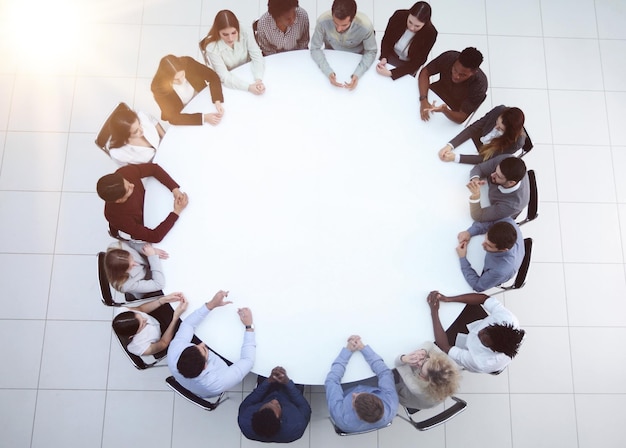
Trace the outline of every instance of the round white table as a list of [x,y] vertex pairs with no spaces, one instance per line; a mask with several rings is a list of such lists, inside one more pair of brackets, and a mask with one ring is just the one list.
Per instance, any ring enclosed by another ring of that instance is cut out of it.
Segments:
[[[334,359],[350,334],[359,334],[391,367],[396,356],[434,338],[426,296],[434,288],[451,295],[472,291],[462,276],[455,250],[457,233],[471,225],[466,187],[470,166],[440,162],[436,151],[462,128],[437,113],[428,123],[419,120],[417,81],[409,75],[395,81],[377,74],[374,66],[365,74],[354,91],[332,87],[305,50],[267,56],[264,81],[268,91],[262,96],[224,88],[226,114],[218,126],[170,126],[155,159],[189,194],[190,204],[160,246],[171,254],[164,264],[168,292],[183,291],[190,302],[188,313],[205,303],[219,289],[229,290],[234,304],[213,311],[196,332],[209,346],[227,358],[237,360],[244,332],[235,307],[251,307],[256,327],[257,353],[254,372],[267,375],[275,365],[283,365],[294,382],[321,385]],[[153,179],[147,182],[146,225],[156,225],[172,208],[172,195]],[[327,50],[326,55],[339,80],[348,80],[361,55]],[[373,375],[361,355],[353,357],[344,377],[346,383]],[[206,88],[185,109],[190,112],[215,110]],[[440,314],[446,328],[463,308],[458,304],[442,304]],[[481,238],[474,238],[469,250],[471,264],[482,270]],[[252,79],[248,66],[238,67],[239,75]]]

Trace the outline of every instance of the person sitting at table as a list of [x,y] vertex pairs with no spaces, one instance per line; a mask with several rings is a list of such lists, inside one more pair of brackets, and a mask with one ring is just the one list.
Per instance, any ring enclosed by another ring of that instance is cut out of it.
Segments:
[[[377,73],[395,80],[407,74],[414,76],[419,68],[424,64],[436,40],[438,33],[431,21],[431,8],[428,3],[421,1],[416,3],[408,10],[397,10],[390,18],[382,40],[380,59],[376,67]],[[387,63],[396,67],[392,69],[387,68]]]
[[[373,63],[376,57],[377,47],[373,25],[365,15],[357,11],[357,5],[355,0],[334,0],[330,11],[325,12],[319,16],[311,42],[311,56],[332,85],[339,87],[344,87],[352,90],[356,88],[359,80]],[[349,82],[342,83],[337,81],[335,73],[327,61],[322,46],[326,49],[344,51],[361,54],[362,58],[353,73]]]
[[109,155],[119,166],[123,166],[127,164],[147,163],[152,161],[162,138],[165,134],[165,131],[159,122],[152,116],[140,111],[135,111],[128,109],[118,109],[110,116],[109,127],[111,135],[109,147]]
[[[525,116],[522,110],[516,107],[508,107],[501,105],[494,108],[479,120],[463,130],[439,151],[439,156],[442,161],[471,164],[478,164],[500,154],[513,154],[522,148],[527,137],[524,131]],[[472,139],[478,149],[478,154],[470,155],[455,154],[453,150],[468,139]]]
[[[431,113],[443,113],[447,118],[456,123],[463,123],[472,112],[476,111],[485,98],[488,85],[487,78],[479,67],[483,60],[482,54],[475,47],[467,47],[462,52],[454,51],[446,51],[428,63],[420,72],[418,78],[419,95],[421,119],[428,122]],[[428,100],[428,92],[431,88],[441,99],[443,103],[437,106],[435,101],[431,104]],[[430,77],[437,74],[441,75],[439,80],[430,85]]]
[[[501,284],[512,278],[520,267],[525,254],[525,250],[522,232],[517,224],[511,218],[507,217],[495,222],[475,222],[466,230],[458,234],[458,245],[456,250],[460,260],[461,270],[465,279],[474,291],[480,292]],[[467,246],[472,236],[486,234],[482,247],[485,251],[484,266],[480,275],[473,269],[467,258]]]
[[237,311],[241,321],[245,326],[245,330],[240,359],[229,366],[225,361],[213,352],[203,343],[194,344],[190,342],[194,334],[195,329],[207,316],[213,309],[233,303],[225,300],[229,292],[219,290],[213,298],[195,311],[184,320],[171,343],[168,352],[168,366],[176,380],[185,388],[199,397],[206,398],[217,396],[242,381],[252,368],[255,360],[255,337],[252,314],[248,308],[242,308]]
[[[117,238],[120,230],[126,233],[133,239],[154,243],[160,242],[174,225],[179,216],[188,204],[188,195],[179,190],[179,185],[157,164],[148,163],[144,164],[128,165],[120,168],[114,173],[103,176],[97,181],[97,193],[105,202],[104,214],[108,222],[111,235]],[[141,180],[146,177],[154,177],[170,190],[174,197],[173,211],[153,230],[144,225],[144,210],[145,189]]]
[[268,11],[261,16],[257,23],[257,32],[256,37],[260,48],[264,56],[270,55],[287,51],[308,49],[309,37],[309,20],[307,12],[302,8],[300,8],[298,0],[268,0]]
[[[167,349],[177,329],[180,316],[186,311],[188,303],[182,293],[176,292],[132,308],[121,308],[122,312],[116,315],[111,324],[118,335],[128,337],[130,340],[126,348],[129,352],[138,356],[156,355]],[[179,302],[177,308],[173,311],[169,303]]]
[[[432,291],[428,296],[427,300],[430,307],[436,343],[451,358],[461,367],[471,372],[482,373],[497,373],[504,369],[517,354],[525,333],[519,326],[518,319],[496,299],[483,294],[472,293],[455,296],[445,296],[437,291]],[[451,326],[447,332],[444,331],[438,313],[440,302],[458,302],[468,304],[459,317]]]
[[[206,37],[199,42],[200,50],[205,51],[211,65],[218,75],[222,83],[229,88],[248,91],[256,95],[261,95],[266,91],[262,80],[265,68],[263,56],[255,40],[240,28],[239,22],[234,13],[229,10],[222,10],[217,13],[213,24]],[[250,61],[252,73],[255,81],[250,83],[230,71]]]
[[123,293],[141,294],[161,290],[165,285],[165,279],[160,259],[167,259],[169,255],[165,251],[154,247],[149,243],[143,243],[132,241],[117,241],[110,245],[104,257],[104,267],[108,281],[115,289]]
[[[530,197],[530,187],[525,164],[522,159],[508,155],[502,155],[490,159],[473,167],[470,173],[470,181],[467,186],[471,193],[469,200],[470,204],[470,213],[473,220],[481,222],[496,221],[506,217],[515,218],[528,204]],[[488,183],[488,194],[490,206],[482,207],[480,202],[481,196],[481,185]]]
[[[351,335],[348,340],[347,346],[343,348],[333,363],[325,381],[326,396],[330,415],[336,426],[345,432],[350,433],[382,428],[388,425],[395,416],[399,402],[395,388],[393,375],[380,356],[375,353],[369,345],[364,345],[359,335]],[[359,384],[344,391],[341,384],[341,380],[345,372],[346,365],[355,351],[360,351],[376,376],[375,380],[373,385]]]
[[[187,56],[177,57],[173,55],[167,55],[161,59],[159,66],[151,84],[151,90],[155,99],[161,110],[161,119],[175,125],[201,125],[207,123],[213,125],[219,124],[224,113],[222,87],[218,76],[214,71]],[[201,91],[208,86],[217,112],[203,113],[183,113],[182,109]]]
[[430,408],[440,403],[458,390],[461,375],[457,366],[450,358],[431,342],[426,342],[421,348],[409,353],[398,356],[395,362],[394,376],[400,404],[408,408],[417,410]]
[[273,369],[269,378],[259,377],[257,387],[244,399],[239,408],[238,419],[239,428],[247,439],[264,442],[290,443],[301,438],[308,425],[311,414],[311,407],[303,395],[304,385],[297,386],[289,378],[284,368],[279,366]]

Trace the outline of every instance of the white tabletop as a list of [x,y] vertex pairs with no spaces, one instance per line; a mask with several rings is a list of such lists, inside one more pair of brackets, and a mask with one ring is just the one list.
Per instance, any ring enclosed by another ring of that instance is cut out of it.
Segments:
[[[229,359],[237,359],[244,332],[236,314],[236,307],[251,307],[256,325],[257,357],[253,371],[267,375],[275,365],[284,365],[293,381],[308,384],[322,384],[332,362],[350,334],[359,334],[391,367],[396,356],[434,338],[425,295],[435,288],[449,295],[472,291],[461,274],[455,249],[457,233],[471,225],[466,186],[470,166],[438,161],[437,150],[462,129],[439,114],[426,123],[419,120],[417,80],[409,75],[395,81],[378,75],[372,66],[353,92],[331,86],[312,60],[307,50],[266,57],[265,96],[224,89],[226,115],[218,126],[170,126],[154,160],[169,172],[191,199],[188,207],[160,246],[171,254],[164,264],[168,292],[182,291],[191,302],[188,313],[212,297],[218,289],[229,290],[234,304],[214,311],[195,332],[211,347]],[[172,196],[154,180],[147,183],[146,225],[156,225],[171,210]],[[348,80],[361,55],[330,51],[325,54],[341,80]],[[351,361],[343,381],[355,381],[372,375],[360,354]],[[185,110],[213,112],[208,91],[202,91]],[[463,308],[458,304],[443,304],[439,313],[446,328]],[[482,269],[481,238],[473,238],[469,251],[472,264]],[[252,81],[248,66],[236,70]]]

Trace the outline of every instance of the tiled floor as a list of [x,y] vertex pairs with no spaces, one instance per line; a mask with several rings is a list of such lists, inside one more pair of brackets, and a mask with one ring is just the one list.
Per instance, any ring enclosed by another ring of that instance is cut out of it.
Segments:
[[[175,447],[192,446],[247,447],[255,444],[240,436],[236,422],[237,405],[254,383],[249,377],[215,413],[205,413],[176,397],[165,387],[166,367],[140,372],[133,369],[110,337],[111,310],[99,304],[94,254],[108,244],[101,202],[94,192],[95,180],[115,167],[92,143],[104,116],[119,99],[158,115],[148,87],[158,59],[166,53],[198,55],[197,44],[218,9],[232,8],[243,23],[250,23],[265,10],[265,0],[83,0],[35,1],[1,0],[0,5],[0,183],[0,359],[0,447]],[[322,388],[306,388],[314,413],[307,432],[294,446],[424,447],[565,448],[624,447],[623,409],[626,405],[626,353],[621,346],[626,339],[626,182],[622,172],[626,164],[626,1],[620,0],[526,0],[518,2],[495,0],[436,0],[433,20],[440,33],[432,54],[473,45],[483,50],[491,90],[479,114],[500,103],[522,107],[536,148],[525,160],[537,172],[541,195],[540,218],[522,229],[535,240],[534,261],[526,288],[503,296],[507,306],[517,314],[529,334],[519,356],[507,371],[499,376],[465,374],[461,396],[470,403],[467,411],[444,426],[420,434],[398,419],[391,428],[362,436],[338,438],[330,427]],[[380,39],[390,13],[411,3],[405,0],[359,0],[359,9],[372,18]],[[330,7],[331,0],[300,0],[312,19]]]

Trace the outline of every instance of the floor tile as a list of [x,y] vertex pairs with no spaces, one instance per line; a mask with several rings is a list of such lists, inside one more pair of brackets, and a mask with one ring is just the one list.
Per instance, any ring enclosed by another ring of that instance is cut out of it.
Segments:
[[9,190],[59,191],[61,187],[67,146],[67,133],[37,133],[7,132],[2,167],[0,174],[0,189]]
[[[626,283],[623,264],[573,264],[567,263],[564,265],[567,290],[569,324],[573,326],[607,326],[626,327]],[[592,306],[590,300],[593,297],[601,298],[602,307]],[[612,311],[607,313],[607,309]]]
[[[603,93],[597,92],[549,91],[549,97],[554,144],[595,145],[609,145],[609,136],[607,124],[605,97]],[[586,104],[584,108],[578,107],[582,104]]]
[[[582,328],[570,327],[570,334],[574,391],[578,394],[600,393],[621,394],[626,393],[626,385],[623,381],[623,375],[621,369],[606,369],[606,362],[607,354],[611,354],[611,362],[616,366],[626,365],[626,354],[623,349],[622,341],[626,338],[626,328],[608,328],[592,327]],[[598,349],[599,340],[603,349]]]
[[[12,192],[0,191],[0,216],[12,218],[0,220],[0,235],[4,235],[0,239],[0,251],[10,253],[37,253],[48,254],[53,252],[59,210],[60,194],[48,192]],[[30,205],[25,208],[25,204]],[[17,210],[21,211],[15,214]]]
[[626,203],[626,178],[622,176],[620,171],[620,167],[626,166],[626,146],[611,147],[612,159],[612,166],[613,174],[615,179],[617,200],[620,203]]
[[612,145],[626,145],[626,128],[623,124],[623,117],[626,116],[626,92],[605,92],[606,104],[608,120],[607,120],[610,136],[610,141]]
[[63,190],[74,192],[85,192],[94,193],[97,179],[114,171],[119,167],[94,143],[96,132],[93,133],[70,133],[68,142],[67,157],[63,179]]
[[624,20],[626,17],[626,6],[619,0],[595,0],[596,18],[598,25],[598,35],[600,39],[626,39],[626,31],[623,26]]
[[626,86],[623,81],[626,76],[626,62],[621,58],[613,57],[618,54],[624,54],[626,51],[626,41],[600,40],[600,48],[602,60],[602,70],[604,81],[604,89],[612,91],[626,91]]
[[0,403],[11,403],[11,406],[0,406],[0,421],[2,421],[2,443],[9,447],[30,447],[32,434],[35,410],[35,406],[37,394],[37,390],[9,389],[0,390]]
[[[491,87],[545,89],[547,86],[543,39],[539,38],[496,36],[489,36],[490,72],[489,82]],[[527,70],[526,67],[533,67],[533,70]]]
[[621,204],[619,205],[618,206],[618,210],[620,222],[622,249],[623,253],[626,253],[626,205],[622,204]]
[[[532,327],[521,322],[521,327],[527,332],[517,355],[513,360],[508,368],[510,380],[510,393],[572,393],[572,381],[570,351],[570,345],[567,327]],[[541,375],[535,374],[539,366],[550,366],[549,370],[541,367]]]
[[[163,391],[170,390],[164,380],[171,375],[165,359],[155,366],[145,370],[139,370],[134,367],[122,349],[117,338],[113,334],[110,329],[111,337],[111,348],[107,386],[108,390],[128,390]],[[151,363],[154,358],[150,356],[145,358]]]
[[125,0],[90,0],[88,12],[89,22],[113,24],[140,24],[142,19],[144,3]]
[[594,4],[593,0],[579,0],[574,8],[571,7],[571,3],[566,0],[541,1],[541,8],[544,36],[549,37],[597,38],[597,28],[595,22],[588,19],[595,16]]
[[[618,218],[618,210],[616,204],[596,204],[562,203],[558,205],[561,218],[561,230],[563,245],[563,258],[564,262],[601,263],[623,263],[623,255],[620,245],[620,232]],[[596,229],[601,227],[603,232],[587,232],[582,229]]]
[[82,446],[99,446],[101,442],[106,391],[47,390],[42,390],[38,392],[32,447],[70,446],[77,446],[78,440]]
[[[370,17],[376,31],[377,35],[383,33],[387,26],[389,18],[391,17],[396,10],[403,9],[407,9],[411,6],[401,0],[390,0],[383,2],[374,2],[374,13],[373,17]],[[312,34],[315,26],[316,16],[312,16],[310,11],[307,8],[307,13],[309,14],[311,33]],[[432,18],[433,25],[437,28],[436,14],[433,11]],[[300,7],[304,7],[302,3],[300,1]]]
[[547,394],[543,395],[537,394],[511,394],[511,414],[512,422],[513,446],[520,447],[549,448],[558,446],[577,447],[578,440],[576,430],[576,408],[573,394]]
[[136,75],[137,61],[139,54],[139,45],[141,33],[141,27],[137,25],[123,24],[94,24],[88,40],[85,44],[86,49],[107,48],[109,52],[84,51],[81,55],[77,71],[78,75],[86,75],[102,77],[127,77]]
[[96,320],[110,322],[113,316],[112,309],[103,305],[100,299],[101,295],[97,274],[97,256],[93,255],[55,255],[50,288],[50,296],[47,314],[48,319],[63,320]]
[[437,22],[436,27],[440,35],[449,33],[454,34],[483,35],[487,32],[485,6],[484,1],[476,0],[470,0],[455,4],[455,15],[450,15],[446,14],[444,19],[444,13],[437,10],[437,5],[431,5],[434,10],[433,15],[438,12],[441,19]]
[[594,448],[600,446],[607,448],[620,448],[626,445],[626,434],[623,429],[623,410],[626,405],[626,397],[622,394],[609,394],[605,395],[597,394],[590,395],[584,394],[577,394],[575,398],[576,402],[576,406],[578,437],[579,448]]
[[[401,407],[398,412],[399,416],[394,419],[391,426],[378,432],[378,448],[413,448],[416,446],[422,446],[432,448],[445,448],[445,432],[447,427],[453,427],[455,420],[453,419],[448,423],[437,427],[427,431],[419,431],[410,424],[401,418],[406,416],[405,412]],[[441,405],[432,409],[422,410],[413,416],[415,421],[422,421],[435,415],[440,412],[444,411],[445,407]],[[448,401],[450,406],[455,402]]]
[[[550,38],[544,40],[547,78],[549,88],[553,89],[574,90],[603,90],[604,86],[599,48],[596,40],[588,39],[562,39]],[[578,54],[586,63],[573,70],[571,55]]]
[[[505,293],[505,306],[518,318],[522,325],[535,326],[552,326],[559,327],[568,325],[567,307],[565,285],[566,285],[563,270],[563,265],[559,263],[546,263],[531,261],[531,265],[525,286],[521,289]],[[541,312],[536,311],[541,308]]]
[[[56,76],[21,76],[16,79],[11,106],[8,129],[16,131],[27,131],[68,132],[70,117],[72,110],[72,102],[75,81],[73,77]],[[46,103],[45,108],[39,106]],[[51,109],[55,113],[49,113]]]
[[137,64],[137,75],[139,76],[152,78],[157,70],[160,59],[169,54],[180,56],[194,53],[198,47],[198,44],[201,38],[198,27],[182,26],[159,26],[143,25],[142,30],[139,58]]
[[[616,202],[615,191],[615,183],[613,173],[613,161],[611,155],[611,151],[609,147],[596,146],[592,147],[580,146],[575,147],[569,146],[555,145],[554,149],[558,195],[559,200],[565,202],[579,202],[612,203]],[[583,172],[599,173],[594,178],[593,182],[581,182],[581,176]]]
[[5,299],[0,310],[0,319],[45,319],[47,308],[53,257],[52,255],[0,254],[0,288]]
[[[38,320],[0,320],[0,336],[2,341],[11,341],[0,346],[0,354],[3,360],[0,366],[0,388],[37,388],[38,383],[45,322]],[[29,353],[33,356],[24,356],[24,353]]]
[[64,193],[61,202],[59,216],[59,230],[57,235],[56,252],[64,254],[79,254],[92,255],[106,248],[110,242],[110,238],[108,234],[108,225],[103,213],[105,203],[94,193]]
[[15,76],[10,74],[0,74],[0,97],[4,99],[0,104],[0,129],[5,130],[7,129],[8,125],[10,107],[11,107],[13,89],[15,81]]
[[171,441],[173,406],[174,397],[172,392],[117,391],[107,391],[102,446],[104,448],[110,448],[124,446],[147,446],[155,448],[170,447]]
[[559,222],[561,218],[559,213],[558,204],[553,202],[540,202],[539,210],[539,217],[535,220],[523,226],[523,231],[525,236],[532,236],[533,240],[532,262],[560,262],[563,260],[561,239],[561,231]]
[[[105,322],[59,321],[49,320],[46,325],[46,334],[43,351],[40,383],[39,387],[46,389],[89,389],[102,390],[106,388],[106,380],[108,372],[108,367],[110,340],[110,324]],[[84,358],[84,354],[89,354],[88,361]]]
[[523,110],[525,117],[525,127],[534,144],[552,144],[552,132],[550,112],[550,104],[547,90],[531,89],[517,89],[491,88],[491,100],[494,105],[504,104],[511,107],[515,106]]
[[199,25],[202,6],[202,0],[192,0],[179,4],[170,2],[169,0],[157,0],[144,4],[143,23],[153,25]]
[[[534,170],[536,179],[539,198],[539,202],[555,202],[559,200],[557,192],[555,160],[555,154],[553,145],[545,145],[539,144],[534,146],[530,153],[523,157],[528,169]],[[530,131],[527,132],[530,136]]]
[[487,29],[490,35],[521,36],[543,36],[540,4],[540,0],[528,0],[523,3],[507,3],[496,0],[486,0],[487,25]]

